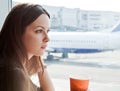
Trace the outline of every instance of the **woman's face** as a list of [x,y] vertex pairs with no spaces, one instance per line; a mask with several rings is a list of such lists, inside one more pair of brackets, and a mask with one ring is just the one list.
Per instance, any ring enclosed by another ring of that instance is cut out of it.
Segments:
[[44,55],[43,54],[47,46],[47,42],[49,41],[48,34],[47,34],[49,30],[50,26],[50,22],[49,17],[45,14],[43,14],[39,16],[34,22],[27,26],[24,34],[23,35],[22,40],[24,45],[26,49],[28,54],[28,58],[30,59],[33,55],[38,56]]

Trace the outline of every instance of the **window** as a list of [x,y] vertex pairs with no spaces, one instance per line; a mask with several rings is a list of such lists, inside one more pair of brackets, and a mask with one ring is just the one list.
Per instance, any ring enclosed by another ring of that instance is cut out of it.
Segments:
[[[116,11],[118,12],[112,10],[110,11],[107,4],[106,8],[109,10],[105,10],[105,6],[103,10],[93,10],[98,8],[97,7],[96,5],[91,5],[97,8],[88,9],[82,9],[82,5],[76,9],[76,7],[70,8],[71,7],[63,6],[59,6],[57,2],[56,4],[52,1],[54,3],[53,6],[46,3],[42,4],[50,13],[52,16],[51,24],[53,28],[54,26],[57,32],[52,33],[52,28],[50,33],[49,34],[51,39],[51,43],[49,43],[48,47],[51,47],[56,53],[51,52],[50,54],[54,56],[54,59],[45,61],[48,65],[48,70],[51,76],[55,86],[56,90],[57,91],[69,91],[69,76],[74,74],[75,75],[86,75],[90,77],[91,77],[90,82],[90,91],[119,91],[120,89],[120,44],[119,40],[120,40],[119,32],[113,32],[116,27],[118,27],[118,26],[111,28],[112,27],[103,28],[102,26],[112,26],[117,24],[120,15],[120,11]],[[100,5],[102,9],[103,5],[107,0],[103,0],[104,1],[101,5],[101,0],[97,0],[100,4]],[[21,2],[21,0],[13,0],[13,2],[14,6],[16,2]],[[64,0],[64,2],[67,2],[66,5],[69,5],[70,0]],[[93,32],[100,28],[101,26],[103,30],[99,30],[98,32]],[[108,4],[112,6],[109,7],[116,7],[111,5],[113,5],[114,4]],[[76,1],[76,5],[77,7],[77,3],[81,3]],[[106,3],[109,3],[113,0],[110,0],[110,1]],[[47,55],[47,53],[46,52],[45,59]],[[43,1],[39,1],[40,3]],[[79,20],[79,24],[78,26],[78,22]],[[71,4],[75,4],[74,0],[74,3]],[[47,2],[50,3],[50,1]],[[93,4],[92,0],[91,1]],[[114,0],[112,1],[115,2]],[[84,6],[87,7],[89,6]],[[54,11],[56,10],[57,12]],[[92,24],[93,26],[90,25]]]

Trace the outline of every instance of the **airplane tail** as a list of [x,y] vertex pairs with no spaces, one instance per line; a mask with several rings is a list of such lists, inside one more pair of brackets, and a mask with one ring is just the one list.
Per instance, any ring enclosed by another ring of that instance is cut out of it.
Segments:
[[120,32],[120,23],[118,24],[113,28],[112,32]]

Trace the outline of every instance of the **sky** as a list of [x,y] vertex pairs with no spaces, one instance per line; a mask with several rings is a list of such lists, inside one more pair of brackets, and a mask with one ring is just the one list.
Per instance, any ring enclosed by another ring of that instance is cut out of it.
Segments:
[[120,0],[13,0],[13,1],[28,2],[37,3],[43,5],[56,6],[60,6],[70,8],[79,8],[83,10],[96,10],[109,11],[113,11],[120,12]]

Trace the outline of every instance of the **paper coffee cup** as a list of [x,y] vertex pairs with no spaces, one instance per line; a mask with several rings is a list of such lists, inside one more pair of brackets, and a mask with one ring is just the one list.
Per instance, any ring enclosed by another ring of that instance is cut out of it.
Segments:
[[79,76],[70,76],[70,91],[87,91],[89,86],[90,77],[81,75],[77,75]]

